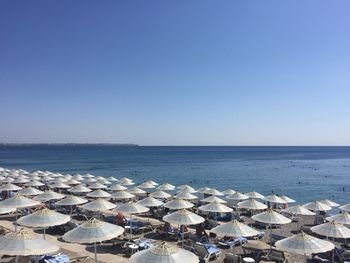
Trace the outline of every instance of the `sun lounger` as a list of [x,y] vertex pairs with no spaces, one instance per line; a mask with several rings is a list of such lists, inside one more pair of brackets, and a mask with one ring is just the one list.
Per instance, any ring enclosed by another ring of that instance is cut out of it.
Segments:
[[196,255],[202,260],[206,262],[209,262],[209,260],[214,258],[217,259],[222,252],[222,250],[217,248],[216,245],[212,244],[208,244],[194,243],[194,248],[196,252]]
[[44,258],[40,261],[47,263],[69,263],[71,262],[68,256],[64,254],[59,254],[55,256],[49,255],[44,256]]
[[232,248],[236,246],[237,245],[241,245],[245,243],[246,241],[247,243],[247,238],[242,237],[238,237],[238,238],[233,239],[235,240],[225,241],[223,240],[219,241],[219,245],[224,246],[222,247]]
[[135,244],[137,244],[139,246],[140,250],[147,249],[153,247],[155,243],[155,240],[149,239],[137,239],[139,240],[135,240]]
[[267,254],[267,255],[262,257],[261,259],[264,259],[274,261],[278,263],[285,263],[287,262],[287,258],[286,258],[284,253],[280,251],[273,249],[271,249]]

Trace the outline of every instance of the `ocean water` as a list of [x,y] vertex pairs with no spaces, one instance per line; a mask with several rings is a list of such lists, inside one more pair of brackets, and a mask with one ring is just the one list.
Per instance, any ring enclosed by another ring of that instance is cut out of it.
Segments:
[[208,186],[223,190],[230,188],[243,192],[255,190],[266,195],[273,191],[279,194],[285,194],[295,199],[300,203],[326,198],[337,201],[342,204],[350,202],[350,147],[150,147],[88,146],[66,145],[68,146],[0,146],[0,166],[8,168],[21,168],[31,171],[39,169],[71,174],[80,173],[90,173],[103,176],[128,177],[139,183],[151,179],[160,183],[169,182],[176,185],[189,184],[198,187]]

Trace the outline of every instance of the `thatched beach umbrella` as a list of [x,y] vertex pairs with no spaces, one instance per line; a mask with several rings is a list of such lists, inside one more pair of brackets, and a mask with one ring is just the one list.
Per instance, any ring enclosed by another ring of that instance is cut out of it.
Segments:
[[303,232],[301,232],[296,235],[280,240],[275,243],[276,248],[279,250],[295,254],[310,256],[310,255],[320,253],[326,252],[334,249],[334,245],[331,242],[324,240],[308,235]]
[[182,191],[186,191],[191,193],[195,193],[196,191],[194,188],[186,184],[185,185],[181,185],[176,188],[180,189],[180,193]]
[[332,209],[332,207],[327,205],[327,204],[324,203],[319,201],[314,201],[304,205],[303,207],[313,211],[327,211]]
[[137,202],[137,204],[147,207],[155,207],[162,206],[164,203],[161,201],[153,197],[149,196],[150,197],[147,197]]
[[55,252],[59,250],[59,247],[44,240],[40,238],[36,235],[24,229],[19,230],[21,231],[16,232],[12,232],[0,237],[0,255],[16,256],[16,263],[19,255],[20,256],[43,255]]
[[251,198],[245,201],[240,202],[237,204],[239,208],[241,208],[249,210],[262,210],[267,209],[267,205],[264,204],[255,200]]
[[128,188],[124,186],[123,186],[120,184],[115,184],[111,185],[109,189],[112,191],[120,191],[125,190]]
[[293,206],[282,210],[282,212],[284,212],[296,215],[307,215],[311,216],[316,214],[315,213],[300,205],[295,205],[297,206]]
[[224,194],[216,189],[214,188],[212,188],[210,189],[202,192],[205,194],[215,196],[223,196]]
[[236,191],[232,189],[228,189],[222,192],[224,195],[231,195],[235,193]]
[[81,182],[77,180],[70,178],[72,179],[67,180],[65,183],[68,185],[77,185],[81,184]]
[[31,181],[25,184],[25,186],[32,187],[40,187],[45,185],[45,184],[37,180],[32,180],[34,181]]
[[27,196],[35,196],[43,193],[43,192],[35,188],[31,187],[26,187],[28,188],[23,188],[22,190],[18,191],[18,193],[16,194]]
[[144,213],[149,211],[149,208],[134,202],[128,202],[122,204],[115,209],[113,211],[125,213],[132,215],[133,214],[139,214]]
[[119,236],[124,232],[124,229],[120,226],[101,221],[94,219],[92,219],[64,234],[63,237],[64,240],[71,243],[90,244],[94,243],[95,263],[97,263],[97,254],[96,243],[108,240],[110,240]]
[[343,205],[338,208],[343,211],[348,212],[350,213],[350,202],[349,204]]
[[194,254],[186,250],[168,244],[163,242],[158,245],[145,250],[140,251],[131,256],[129,262],[132,263],[182,263],[184,262],[189,263],[198,263],[199,261],[198,257]]
[[255,191],[252,191],[244,194],[251,198],[258,199],[263,199],[266,197],[261,194]]
[[213,202],[206,205],[200,206],[198,209],[203,211],[217,213],[225,213],[232,212],[233,210],[233,209],[221,203],[217,202]]
[[87,193],[87,195],[85,196],[96,198],[107,198],[111,197],[111,194],[105,191],[98,189],[100,190],[96,190],[92,192]]
[[249,237],[256,236],[260,234],[260,232],[251,227],[244,224],[236,220],[234,220],[229,222],[215,227],[210,230],[210,232],[212,232],[222,237],[226,236],[233,237]]
[[209,190],[212,188],[207,187],[203,187],[196,190],[198,191],[196,192],[200,193],[204,193],[204,192]]
[[208,203],[216,202],[221,203],[227,203],[226,201],[214,195],[210,196],[201,200],[201,202]]
[[190,191],[186,190],[182,190],[184,191],[181,191],[177,194],[174,196],[177,198],[187,200],[193,200],[198,198],[198,197],[190,193]]
[[70,213],[72,216],[73,210],[73,206],[80,205],[84,204],[88,202],[88,200],[84,198],[72,195],[68,195],[68,196],[61,200],[56,202],[56,205],[59,206],[69,206],[70,208]]
[[16,208],[12,207],[1,206],[0,209],[0,215],[12,213],[16,211]]
[[121,185],[126,186],[134,185],[135,184],[132,180],[128,179],[124,178],[126,179],[121,179],[119,182]]
[[18,191],[22,189],[22,188],[16,185],[11,183],[8,183],[0,186],[0,191]]
[[169,183],[165,183],[157,187],[158,190],[166,191],[170,191],[175,190],[175,186]]
[[338,207],[339,205],[339,204],[333,201],[326,199],[322,200],[319,201],[325,204],[332,207]]
[[167,193],[166,192],[161,190],[158,190],[154,192],[149,195],[156,198],[164,199],[168,199],[171,198],[171,195]]
[[88,193],[92,191],[92,190],[85,186],[81,184],[76,186],[75,186],[67,190],[69,192],[79,194],[84,193]]
[[319,235],[335,238],[341,238],[345,239],[350,238],[350,229],[346,227],[342,224],[332,221],[327,223],[326,223],[312,227],[311,226],[311,231]]
[[252,216],[252,219],[259,222],[263,223],[270,227],[270,243],[271,241],[272,232],[271,225],[280,225],[287,224],[292,222],[291,219],[288,218],[270,209],[262,213]]
[[71,186],[66,184],[62,182],[56,182],[48,186],[51,188],[64,189],[66,189],[71,188]]
[[121,191],[113,192],[111,196],[112,199],[122,200],[126,199],[130,199],[135,197],[135,195],[123,190],[124,191]]
[[285,195],[283,195],[279,197],[281,198],[288,203],[292,203],[297,202],[295,200]]
[[226,197],[227,199],[239,201],[249,199],[249,196],[246,195],[239,192],[235,192],[234,194],[229,195]]
[[88,188],[93,189],[103,189],[107,188],[107,186],[103,184],[98,182],[95,182],[90,184],[89,183]]
[[196,214],[185,209],[182,209],[175,212],[165,216],[163,218],[164,221],[174,224],[183,225],[192,225],[199,224],[205,221],[206,220],[202,217]]
[[21,195],[16,194],[15,196],[4,200],[0,202],[0,206],[16,208],[16,217],[15,232],[17,229],[17,219],[18,215],[17,210],[19,209],[37,206],[41,204],[41,203],[32,199],[25,197]]
[[155,185],[148,182],[143,182],[142,184],[138,185],[138,188],[147,189],[151,189],[155,188]]
[[71,220],[70,216],[59,213],[53,210],[50,210],[46,208],[43,209],[22,217],[17,220],[18,224],[23,226],[37,228],[44,228],[44,240],[45,238],[45,234],[46,228],[54,226],[61,225],[66,223]]
[[45,192],[34,197],[34,200],[37,200],[43,202],[47,202],[51,200],[57,200],[61,199],[65,197],[65,195],[55,192],[51,190],[50,190],[45,191]]
[[275,195],[277,194],[271,194],[273,195],[266,196],[262,199],[265,201],[277,204],[284,204],[288,202],[286,201],[279,196]]
[[350,225],[350,217],[349,213],[345,212],[342,212],[340,213],[326,218],[327,221],[333,221],[341,224]]
[[192,203],[185,200],[179,199],[176,198],[176,199],[171,200],[164,204],[164,208],[165,207],[169,209],[174,210],[185,209],[190,208],[194,206]]
[[129,189],[128,188],[127,192],[130,193],[134,195],[146,195],[147,193],[147,192],[138,187],[134,187]]
[[82,205],[81,208],[91,211],[96,212],[101,212],[105,210],[109,210],[115,208],[116,206],[115,204],[108,201],[104,199],[99,198],[95,200],[86,204]]

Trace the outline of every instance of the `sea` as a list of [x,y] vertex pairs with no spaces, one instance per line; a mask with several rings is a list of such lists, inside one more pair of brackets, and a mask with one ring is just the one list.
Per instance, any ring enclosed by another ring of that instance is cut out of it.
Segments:
[[133,179],[136,184],[151,179],[159,183],[169,182],[175,185],[189,184],[196,188],[207,186],[223,190],[230,188],[242,192],[257,191],[265,195],[273,193],[288,195],[301,204],[312,201],[326,198],[342,204],[350,203],[350,147],[213,147],[193,147],[141,146],[85,145],[1,145],[0,150],[0,167],[23,169],[30,171],[39,170],[73,174],[82,174],[89,173],[106,177],[113,176],[117,178],[127,177]]

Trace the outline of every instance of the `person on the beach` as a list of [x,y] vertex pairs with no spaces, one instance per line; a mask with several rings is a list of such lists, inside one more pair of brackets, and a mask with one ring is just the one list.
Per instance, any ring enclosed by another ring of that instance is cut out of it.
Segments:
[[124,213],[118,212],[116,216],[116,224],[120,226],[125,227],[127,224],[127,220],[123,214]]
[[203,236],[207,241],[208,239],[208,235],[205,230],[204,224],[202,222],[200,225],[199,223],[196,227],[196,235],[197,241],[198,241],[202,240]]

